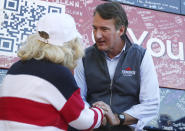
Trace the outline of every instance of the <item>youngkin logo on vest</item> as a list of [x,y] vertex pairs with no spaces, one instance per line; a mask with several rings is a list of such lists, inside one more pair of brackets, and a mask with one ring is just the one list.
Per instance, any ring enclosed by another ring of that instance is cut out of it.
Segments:
[[125,76],[132,76],[136,74],[136,71],[134,71],[130,68],[132,67],[126,67],[128,68],[124,68],[122,71],[122,75]]

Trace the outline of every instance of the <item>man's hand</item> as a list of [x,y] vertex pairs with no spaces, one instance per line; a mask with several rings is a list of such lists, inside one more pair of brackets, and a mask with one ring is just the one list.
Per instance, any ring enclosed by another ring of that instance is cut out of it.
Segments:
[[107,122],[107,118],[105,116],[102,121],[102,125],[105,126],[106,126]]
[[[105,113],[106,121],[108,121],[111,125],[116,126],[114,125],[119,125],[120,123],[118,116],[113,113],[109,105],[101,101],[99,101],[94,103],[93,102],[93,106],[102,108],[103,109]],[[106,126],[106,122],[104,120],[102,124],[103,126],[105,124]]]

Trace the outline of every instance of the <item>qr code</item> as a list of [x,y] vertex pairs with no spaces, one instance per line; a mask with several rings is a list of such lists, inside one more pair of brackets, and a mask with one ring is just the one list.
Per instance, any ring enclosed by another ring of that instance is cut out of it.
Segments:
[[65,11],[65,6],[63,5],[50,2],[48,2],[37,0],[0,0],[0,51],[0,55],[12,56],[16,56],[17,51],[19,48],[22,42],[26,41],[27,36],[36,32],[36,24],[37,22],[40,18],[41,17],[47,13],[64,13]]

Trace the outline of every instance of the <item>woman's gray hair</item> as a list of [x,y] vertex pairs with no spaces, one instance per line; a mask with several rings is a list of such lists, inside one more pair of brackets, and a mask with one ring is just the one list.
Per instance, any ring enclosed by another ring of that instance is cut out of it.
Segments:
[[46,43],[39,40],[39,35],[37,34],[33,34],[28,37],[26,42],[25,43],[20,49],[17,54],[21,59],[22,60],[28,60],[33,58],[37,60],[41,60],[43,59],[48,60],[54,63],[60,64],[70,69],[74,69],[77,63],[77,60],[82,57],[83,57],[84,53],[84,49],[81,40],[78,38],[76,38],[68,42],[64,43],[64,45],[60,46],[58,46]]

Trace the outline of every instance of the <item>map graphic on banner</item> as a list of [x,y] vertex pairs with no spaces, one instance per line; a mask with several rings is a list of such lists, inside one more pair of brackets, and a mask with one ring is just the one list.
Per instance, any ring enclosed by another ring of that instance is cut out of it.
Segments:
[[65,6],[60,4],[51,3],[43,1],[35,0],[0,0],[0,51],[0,55],[11,56],[16,56],[17,51],[19,48],[21,43],[24,42],[27,36],[36,32],[36,23],[42,15],[46,14],[47,13],[60,13],[65,12]]

